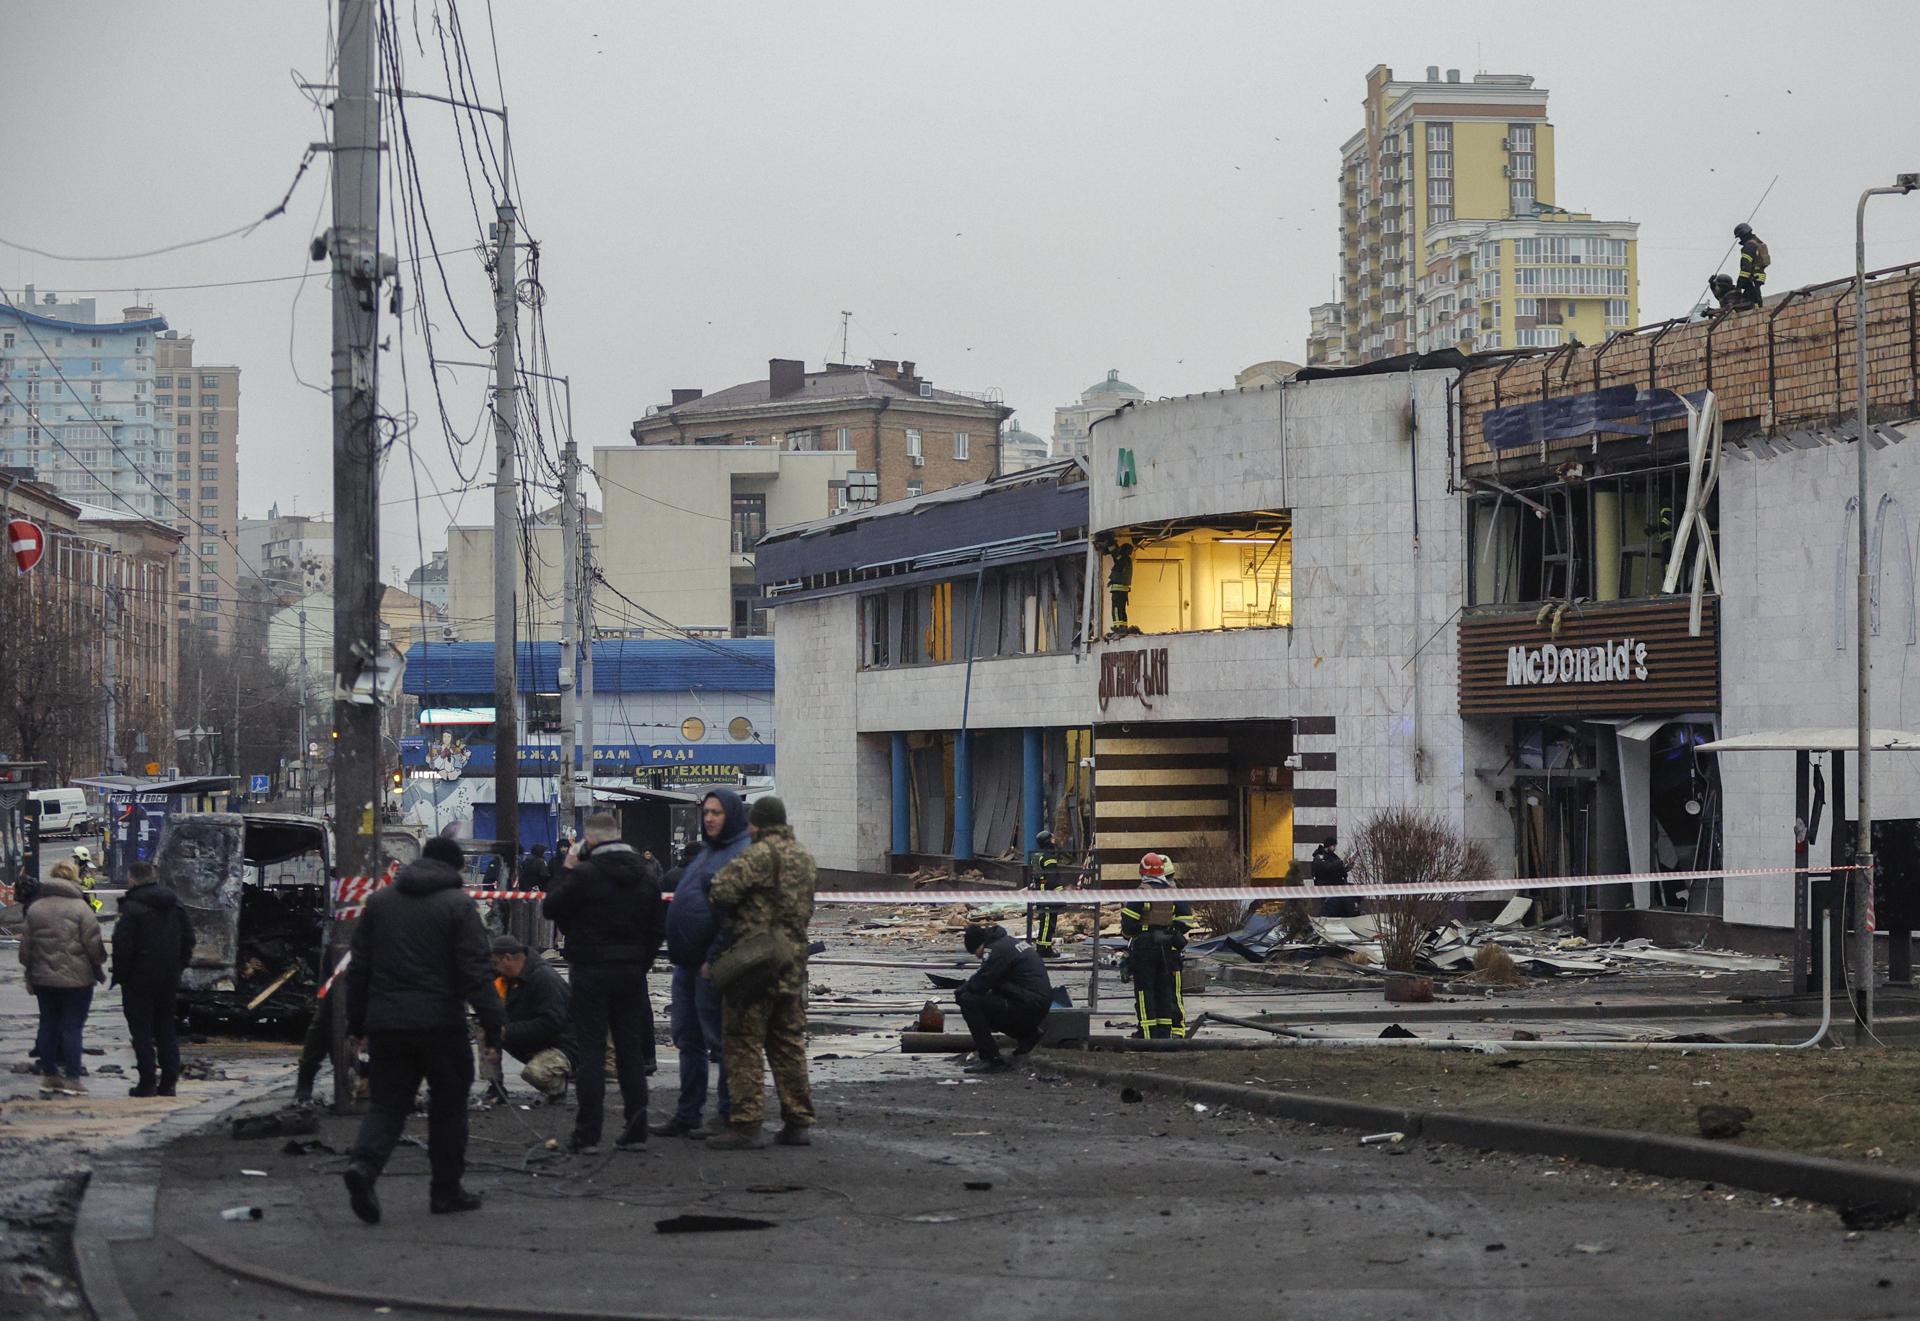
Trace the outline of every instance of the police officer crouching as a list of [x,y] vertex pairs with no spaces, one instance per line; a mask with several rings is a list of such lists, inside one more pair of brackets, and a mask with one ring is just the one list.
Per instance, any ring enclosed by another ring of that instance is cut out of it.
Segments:
[[974,924],[964,930],[965,949],[980,959],[980,967],[956,993],[956,999],[975,1043],[978,1059],[964,1068],[967,1073],[988,1073],[1009,1070],[1013,1065],[1001,1055],[993,1034],[1003,1032],[1016,1040],[1015,1058],[1025,1057],[1038,1045],[1054,996],[1048,973],[1033,943],[1013,938],[1003,927]]
[[[1138,1036],[1149,1038],[1182,1038],[1186,1036],[1181,976],[1184,950],[1194,918],[1187,902],[1143,896],[1127,901],[1121,913],[1121,934],[1129,939],[1128,967],[1135,994]],[[1141,885],[1149,889],[1163,889],[1171,884],[1173,865],[1163,854],[1149,852],[1140,862]]]

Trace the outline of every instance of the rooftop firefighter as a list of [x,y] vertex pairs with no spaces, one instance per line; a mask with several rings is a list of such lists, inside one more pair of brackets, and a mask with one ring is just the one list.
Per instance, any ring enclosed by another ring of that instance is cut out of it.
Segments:
[[964,1070],[969,1073],[1001,1072],[1013,1067],[1000,1053],[994,1034],[1002,1032],[1015,1039],[1014,1058],[1026,1057],[1038,1044],[1053,1000],[1053,988],[1035,944],[1010,936],[1002,926],[968,925],[963,936],[966,951],[980,960],[980,967],[955,995],[975,1044],[978,1058]]
[[1749,224],[1742,222],[1734,227],[1734,235],[1739,244],[1740,254],[1740,270],[1736,293],[1743,299],[1742,306],[1757,306],[1761,304],[1767,269],[1770,265],[1770,252],[1767,245],[1753,230]]
[[1110,637],[1123,636],[1133,630],[1128,621],[1128,609],[1133,578],[1133,543],[1124,537],[1116,539],[1111,550],[1108,583],[1110,598]]
[[1149,1038],[1184,1038],[1186,1034],[1181,978],[1184,950],[1194,918],[1189,903],[1151,894],[1172,886],[1174,865],[1165,855],[1151,851],[1141,858],[1140,875],[1143,893],[1121,908],[1121,934],[1129,939],[1128,967],[1135,994],[1138,1036]]

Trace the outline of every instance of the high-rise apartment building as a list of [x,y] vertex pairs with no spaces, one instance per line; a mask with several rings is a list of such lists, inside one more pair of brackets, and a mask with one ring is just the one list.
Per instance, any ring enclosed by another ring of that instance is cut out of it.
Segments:
[[155,351],[167,324],[148,307],[127,307],[120,322],[98,323],[92,298],[62,303],[52,292],[37,296],[31,287],[0,300],[0,465],[30,470],[39,481],[67,500],[171,523],[174,515],[166,502],[172,488],[174,450],[170,412],[155,403]]
[[1636,222],[1595,220],[1589,215],[1546,209],[1529,218],[1490,222],[1454,221],[1430,227],[1423,237],[1423,263],[1416,289],[1416,350],[1423,352],[1453,347],[1464,351],[1557,347],[1574,342],[1598,344],[1610,333],[1638,325]]
[[239,420],[240,370],[237,366],[195,363],[195,341],[170,330],[157,338],[152,395],[157,412],[172,417],[174,437],[172,497],[176,503],[161,516],[185,536],[194,553],[181,558],[178,605],[182,622],[209,630],[224,643],[230,636],[239,574],[234,539],[238,529],[237,439]]
[[1309,309],[1310,325],[1307,347],[1306,365],[1310,367],[1339,367],[1347,364],[1345,341],[1344,305],[1337,301],[1314,305]]
[[1554,201],[1553,127],[1546,119],[1547,92],[1526,75],[1479,74],[1463,84],[1458,71],[1429,66],[1424,82],[1396,81],[1390,68],[1378,64],[1367,74],[1363,128],[1342,146],[1340,196],[1343,285],[1347,357],[1357,363],[1415,350],[1415,300],[1424,236],[1429,226],[1467,219],[1490,220],[1530,214],[1535,203]]

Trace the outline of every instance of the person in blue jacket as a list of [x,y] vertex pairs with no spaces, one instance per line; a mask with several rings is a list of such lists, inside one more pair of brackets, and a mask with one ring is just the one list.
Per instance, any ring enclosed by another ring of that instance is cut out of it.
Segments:
[[[746,804],[734,790],[722,788],[708,792],[701,804],[702,838],[681,868],[668,909],[666,928],[667,951],[671,967],[670,1032],[680,1060],[680,1093],[673,1116],[650,1129],[655,1135],[705,1138],[711,1132],[724,1131],[729,1111],[726,1070],[722,1056],[722,1002],[718,991],[701,972],[717,936],[717,922],[709,896],[712,878],[750,845]],[[702,1127],[702,1113],[708,1090],[708,1060],[719,1066],[716,1114],[712,1129]]]

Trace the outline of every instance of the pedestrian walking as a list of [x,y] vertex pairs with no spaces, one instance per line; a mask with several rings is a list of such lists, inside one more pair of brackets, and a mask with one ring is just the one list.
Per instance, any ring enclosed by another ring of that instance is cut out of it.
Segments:
[[353,932],[346,976],[350,1033],[365,1040],[369,1066],[369,1110],[359,1129],[344,1177],[354,1214],[367,1223],[378,1223],[382,1214],[374,1186],[401,1135],[423,1078],[427,1085],[431,1212],[441,1214],[474,1210],[482,1199],[462,1187],[468,1134],[467,1099],[475,1075],[465,1007],[471,1006],[482,1024],[486,1052],[498,1058],[503,1018],[502,1000],[493,986],[489,946],[478,912],[462,891],[464,856],[457,842],[436,836],[426,841],[419,859],[402,868],[393,883],[372,894]]
[[26,912],[17,953],[28,989],[35,995],[39,1010],[35,1053],[42,1078],[41,1095],[87,1093],[81,1077],[84,1027],[96,985],[105,980],[108,955],[97,916],[84,895],[74,865],[64,860],[54,864],[34,903]]
[[174,1096],[181,1066],[177,1035],[176,1002],[180,979],[191,961],[195,942],[191,921],[172,890],[155,884],[152,864],[138,860],[128,867],[128,890],[121,898],[112,941],[112,977],[121,989],[124,1014],[132,1040],[139,1080],[128,1092],[135,1097]]
[[1129,939],[1128,969],[1135,993],[1138,1036],[1149,1038],[1186,1037],[1182,982],[1183,952],[1194,918],[1189,904],[1162,896],[1172,882],[1172,862],[1160,853],[1144,854],[1139,867],[1144,894],[1128,901],[1121,910],[1121,934]]
[[623,1126],[615,1144],[623,1149],[645,1143],[647,1136],[646,1047],[652,1031],[647,975],[663,938],[658,868],[621,840],[618,822],[608,813],[596,813],[587,820],[583,842],[569,855],[543,902],[543,913],[562,930],[571,976],[571,1013],[578,1057],[575,1126],[567,1147],[577,1153],[596,1150],[603,1133],[609,1033],[612,1041],[623,1108]]
[[1053,1001],[1053,986],[1035,942],[1014,939],[1001,925],[967,925],[962,939],[967,952],[980,958],[980,967],[956,993],[956,999],[976,1047],[977,1060],[964,1068],[967,1073],[1001,1072],[1013,1067],[1000,1053],[994,1034],[1002,1032],[1015,1038],[1014,1058],[1026,1057],[1037,1045]]
[[531,954],[527,946],[512,934],[493,937],[491,951],[496,987],[503,999],[505,1020],[501,1041],[504,1052],[523,1065],[520,1078],[536,1089],[550,1105],[562,1100],[577,1065],[568,986],[558,972],[543,960]]
[[[679,871],[666,916],[667,953],[671,966],[670,1026],[680,1063],[680,1090],[673,1116],[651,1128],[656,1135],[701,1138],[724,1130],[730,1111],[720,995],[702,969],[711,956],[718,932],[709,892],[715,876],[749,847],[751,840],[746,805],[735,791],[723,788],[708,792],[701,804],[701,838]],[[719,1066],[714,1123],[703,1129],[702,1115],[708,1093],[709,1062]]]
[[770,1069],[781,1104],[783,1125],[775,1140],[786,1146],[806,1146],[815,1120],[805,1055],[808,930],[814,904],[816,869],[812,858],[793,836],[782,800],[769,795],[755,802],[747,815],[753,843],[714,877],[709,894],[718,911],[719,938],[707,971],[723,996],[723,1050],[730,1109],[727,1130],[709,1139],[709,1147],[734,1150],[757,1148],[765,1110],[764,1077]]

